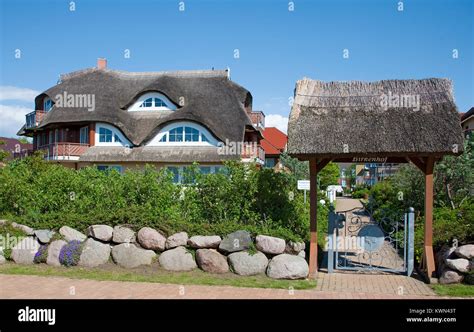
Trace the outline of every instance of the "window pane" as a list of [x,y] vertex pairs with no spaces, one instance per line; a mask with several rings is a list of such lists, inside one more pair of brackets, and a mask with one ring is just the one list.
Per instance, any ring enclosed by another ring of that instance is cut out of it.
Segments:
[[170,137],[169,136],[169,141],[172,142],[182,142],[183,140],[183,127],[173,128],[169,133]]
[[199,140],[199,131],[193,128],[189,127],[185,127],[185,141],[188,142],[198,142]]
[[178,167],[169,167],[167,168],[173,175],[173,182],[175,183],[179,183],[179,171]]
[[209,142],[208,138],[202,133],[201,134],[201,138],[202,142]]
[[101,127],[99,130],[99,142],[112,142],[112,131],[108,129]]
[[166,142],[167,140],[167,134],[163,135],[161,139],[160,138],[159,142]]
[[210,174],[211,172],[211,167],[209,166],[201,166],[199,167],[200,169],[201,174]]
[[108,168],[109,167],[104,165],[101,165],[97,166],[97,169],[100,171],[106,171]]
[[115,133],[114,138],[115,142],[120,142],[121,144],[122,141],[118,135],[116,134]]
[[155,104],[155,107],[166,107],[166,104],[159,98],[155,98],[154,100]]
[[139,106],[142,107],[147,108],[152,107],[153,98],[148,98]]

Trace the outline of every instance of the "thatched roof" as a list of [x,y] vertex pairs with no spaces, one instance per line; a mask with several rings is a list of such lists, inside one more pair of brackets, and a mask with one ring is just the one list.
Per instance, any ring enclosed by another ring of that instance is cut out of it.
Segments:
[[[290,115],[288,133],[288,152],[292,155],[304,159],[310,156],[338,159],[350,156],[393,156],[404,157],[412,155],[420,156],[454,154],[462,152],[463,140],[459,118],[452,94],[452,83],[448,79],[398,80],[388,80],[373,82],[323,82],[304,78],[296,83],[294,103]],[[415,101],[419,97],[419,108],[406,102]],[[396,96],[402,97],[404,104],[396,104]],[[393,96],[390,103],[383,103],[389,96]],[[452,147],[457,144],[457,153]]]
[[[56,95],[65,93],[70,94],[94,94],[96,106],[94,111],[90,111],[85,108],[60,107],[55,106],[45,117],[41,124],[40,129],[53,124],[70,123],[104,122],[116,125],[135,146],[142,145],[155,136],[162,126],[169,122],[179,120],[185,120],[197,122],[208,128],[219,140],[243,141],[245,128],[252,125],[243,105],[251,100],[250,92],[229,79],[226,70],[181,71],[171,72],[125,72],[106,69],[91,68],[61,76],[59,84],[47,90],[35,98],[36,109],[42,109],[41,102],[45,94],[54,100]],[[128,112],[127,108],[142,94],[151,91],[157,91],[165,95],[179,107],[175,112]],[[184,105],[179,102],[184,100]]]
[[217,147],[178,147],[136,147],[131,149],[124,147],[109,147],[95,146],[88,149],[80,158],[80,162],[132,162],[149,163],[153,162],[176,163],[190,163],[194,162],[203,163],[219,163],[226,160],[236,159],[240,158],[240,155],[228,155],[220,154]]

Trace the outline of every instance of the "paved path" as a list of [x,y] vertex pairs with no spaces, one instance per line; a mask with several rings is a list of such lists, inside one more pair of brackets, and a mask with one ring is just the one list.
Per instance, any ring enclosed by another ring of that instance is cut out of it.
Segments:
[[[414,283],[410,278],[395,275],[390,278],[361,275],[335,274],[330,276],[324,273],[320,273],[318,279],[318,285],[316,289],[306,290],[297,290],[242,288],[226,286],[217,286],[179,285],[136,282],[100,281],[59,277],[51,277],[16,275],[0,275],[0,298],[5,299],[130,299],[134,298],[143,299],[416,299],[435,299],[439,298],[429,294],[433,294],[427,285]],[[396,284],[405,287],[403,293],[398,291]]]

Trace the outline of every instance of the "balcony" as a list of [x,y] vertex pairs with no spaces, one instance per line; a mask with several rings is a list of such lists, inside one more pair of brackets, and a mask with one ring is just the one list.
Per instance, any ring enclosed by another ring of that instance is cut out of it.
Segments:
[[40,146],[38,150],[44,151],[44,155],[46,160],[69,160],[73,161],[78,160],[81,155],[89,148],[89,144],[76,143],[68,142],[59,142],[50,144]]
[[42,110],[37,110],[30,113],[26,114],[26,129],[29,129],[37,127],[44,117],[47,112],[46,112]]
[[263,148],[258,144],[254,142],[246,142],[243,144],[242,153],[242,160],[245,161],[254,161],[263,165],[265,161],[265,152]]

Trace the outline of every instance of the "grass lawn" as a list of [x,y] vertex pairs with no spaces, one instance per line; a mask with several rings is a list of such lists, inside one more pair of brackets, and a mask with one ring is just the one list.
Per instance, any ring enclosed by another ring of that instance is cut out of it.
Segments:
[[163,270],[156,265],[142,267],[134,269],[126,269],[119,267],[112,263],[109,263],[100,268],[68,267],[55,267],[44,264],[32,265],[20,265],[12,263],[7,263],[0,266],[0,274],[36,275],[41,276],[56,276],[80,279],[107,280],[116,281],[147,282],[187,285],[187,284],[198,285],[212,285],[241,287],[262,288],[293,289],[298,290],[314,288],[316,285],[316,280],[277,280],[269,278],[264,275],[252,276],[246,277],[237,275],[233,273],[217,274],[211,274],[197,269],[189,272],[172,272]]
[[474,285],[458,284],[443,285],[439,284],[433,284],[432,287],[436,294],[442,296],[468,297],[474,297]]

